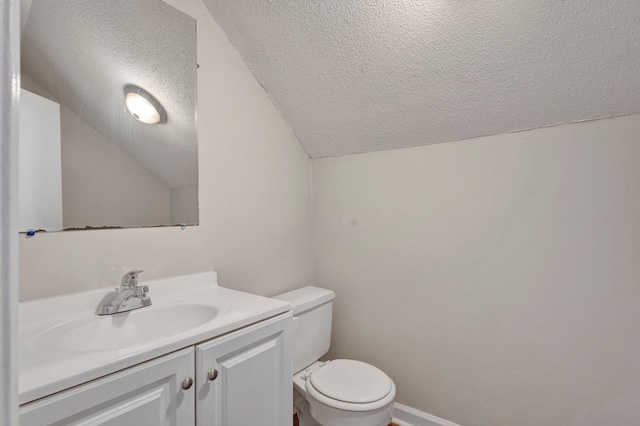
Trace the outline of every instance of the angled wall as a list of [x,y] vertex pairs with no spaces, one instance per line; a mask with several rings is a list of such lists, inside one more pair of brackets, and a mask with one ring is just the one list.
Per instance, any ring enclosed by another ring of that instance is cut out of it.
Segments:
[[314,160],[315,235],[314,240],[316,285],[336,290],[333,343],[330,356],[359,358],[383,368],[398,384],[398,402],[466,426],[563,426],[633,425],[640,416],[640,366],[637,355],[640,351],[640,293],[639,278],[640,228],[640,115],[623,117],[409,149]]

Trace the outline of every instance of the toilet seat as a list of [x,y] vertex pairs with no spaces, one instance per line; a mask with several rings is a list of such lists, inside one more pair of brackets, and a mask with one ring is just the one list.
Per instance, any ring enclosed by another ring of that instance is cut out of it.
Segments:
[[391,379],[383,372],[377,368],[361,361],[338,359],[327,364],[310,375],[309,379],[313,387],[322,394],[332,399],[350,403],[369,403],[377,401],[385,397],[391,390]]
[[374,366],[356,360],[333,360],[311,374],[305,384],[305,388],[308,394],[320,403],[335,408],[348,411],[370,411],[383,407],[395,399],[396,388],[392,380],[383,372]]

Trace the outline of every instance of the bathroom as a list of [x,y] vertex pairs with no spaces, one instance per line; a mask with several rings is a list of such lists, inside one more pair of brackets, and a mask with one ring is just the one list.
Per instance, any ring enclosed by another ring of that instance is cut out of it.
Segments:
[[[331,111],[340,110],[323,88],[343,78],[316,70],[305,87],[291,86],[292,93],[264,90],[263,74],[256,77],[242,57],[252,51],[247,38],[230,40],[237,11],[229,2],[206,2],[219,5],[216,20],[202,0],[166,0],[168,4],[197,20],[198,225],[37,233],[31,239],[6,227],[17,215],[4,185],[1,192],[3,261],[2,291],[3,379],[2,415],[8,415],[17,380],[10,367],[9,339],[15,339],[16,302],[116,286],[124,272],[143,268],[145,281],[215,270],[222,287],[269,297],[310,284],[335,291],[331,348],[326,359],[350,358],[373,364],[391,377],[397,387],[397,422],[419,426],[636,425],[640,423],[640,328],[639,243],[640,221],[640,121],[638,55],[640,7],[622,0],[598,4],[594,0],[565,3],[535,2],[396,2],[381,14],[376,31],[384,34],[388,11],[408,25],[390,30],[413,31],[424,44],[436,38],[442,49],[426,56],[443,68],[417,86],[424,91],[424,103],[404,104],[401,97],[411,94],[379,85],[379,92],[361,94],[365,101],[389,105],[384,115],[352,121]],[[496,50],[495,69],[457,68],[471,52],[450,50],[476,35],[481,55]],[[288,97],[330,111],[311,120],[336,119],[333,128],[317,128],[314,122],[292,122],[282,117],[293,112]],[[511,61],[531,71],[524,81],[497,71]],[[521,34],[527,49],[520,52],[500,47],[510,33]],[[378,64],[358,57],[358,74],[365,83]],[[543,22],[552,22],[544,48],[534,45]],[[484,74],[497,74],[502,86],[485,87]],[[431,106],[429,98],[448,95],[453,103]],[[415,133],[433,129],[433,140],[415,141]],[[474,32],[485,25],[503,28],[505,32]],[[16,169],[2,151],[2,171]],[[3,148],[11,124],[2,118]],[[3,111],[7,100],[7,76],[3,70]],[[16,51],[4,30],[2,48]],[[473,89],[497,98],[473,99]],[[441,79],[449,84],[442,93],[433,88]],[[467,119],[452,126],[448,121],[462,113]],[[382,44],[400,58],[402,47]],[[374,131],[371,144],[355,144]],[[358,8],[349,18],[358,31]],[[427,10],[415,17],[411,3]],[[15,34],[17,14],[13,4],[11,20]],[[254,49],[272,52],[265,43]],[[456,30],[443,40],[437,35]],[[321,142],[302,146],[317,137]]]

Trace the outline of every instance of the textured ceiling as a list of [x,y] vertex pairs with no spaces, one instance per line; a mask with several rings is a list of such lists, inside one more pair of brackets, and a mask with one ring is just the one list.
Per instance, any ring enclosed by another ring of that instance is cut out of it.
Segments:
[[640,112],[640,0],[325,0],[271,0],[267,1],[203,0],[313,158],[444,142],[569,122]]
[[[171,188],[197,184],[197,142],[195,116],[196,94],[196,37],[195,20],[159,0],[112,0],[87,2],[83,0],[33,0],[29,11],[28,4],[22,8],[30,14],[23,25],[22,40],[22,71],[59,102],[68,108],[114,145]],[[125,107],[123,88],[128,84],[138,85],[154,95],[165,108],[168,118],[167,123],[156,125],[143,124],[132,118]]]

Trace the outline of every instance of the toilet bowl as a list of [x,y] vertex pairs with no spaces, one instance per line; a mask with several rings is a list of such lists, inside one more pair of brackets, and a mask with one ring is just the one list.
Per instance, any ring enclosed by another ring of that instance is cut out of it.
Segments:
[[329,350],[331,330],[332,302],[335,296],[332,291],[314,287],[306,287],[274,297],[290,302],[294,316],[293,331],[294,369],[293,383],[294,389],[294,410],[298,415],[300,426],[386,426],[391,422],[396,388],[392,380],[381,370],[369,364],[355,360],[339,359],[332,361],[317,361]]
[[327,362],[317,362],[294,376],[294,388],[297,398],[296,408],[299,412],[300,426],[387,426],[391,421],[396,389],[392,380],[384,373],[375,367],[359,361],[339,359]]

